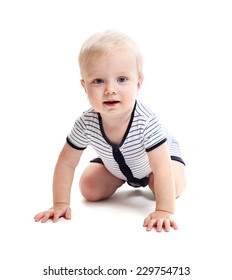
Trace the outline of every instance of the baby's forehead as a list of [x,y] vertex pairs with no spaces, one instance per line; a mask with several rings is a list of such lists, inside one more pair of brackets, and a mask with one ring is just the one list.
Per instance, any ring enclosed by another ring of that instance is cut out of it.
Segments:
[[130,50],[126,48],[114,49],[106,49],[102,48],[104,49],[93,50],[95,51],[90,52],[87,59],[90,60],[90,59],[95,61],[99,60],[103,60],[108,59],[114,56],[126,55],[131,56],[132,53],[134,53]]
[[112,70],[118,73],[123,71],[121,70],[133,71],[131,72],[137,71],[139,76],[139,74],[138,63],[136,55],[133,51],[129,50],[126,48],[120,48],[120,49],[109,51],[110,50],[104,51],[104,49],[89,52],[82,61],[81,67],[80,71],[81,69],[82,76],[85,76],[89,74],[89,72],[96,71],[104,71],[108,69]]
[[103,59],[102,60],[96,59],[92,59],[84,66],[82,70],[82,74],[84,78],[91,79],[94,77],[100,77],[104,76],[105,77],[109,75],[112,76],[126,76],[130,77],[135,75],[137,76],[138,75],[138,71],[137,67],[136,62],[135,60],[120,59],[115,56],[113,60]]
[[133,52],[126,51],[124,50],[119,50],[121,51],[117,51],[109,53],[95,53],[87,58],[85,65],[85,67],[95,67],[99,66],[110,67],[116,66],[117,68],[124,67],[124,68],[131,67],[136,67],[136,57]]

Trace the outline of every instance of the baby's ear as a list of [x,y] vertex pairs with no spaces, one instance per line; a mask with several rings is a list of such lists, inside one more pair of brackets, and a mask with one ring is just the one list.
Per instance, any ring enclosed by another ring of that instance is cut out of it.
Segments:
[[81,79],[80,81],[83,88],[84,88],[85,92],[86,92],[85,82],[84,79]]
[[144,77],[143,76],[139,78],[137,85],[138,89],[140,89],[143,82]]

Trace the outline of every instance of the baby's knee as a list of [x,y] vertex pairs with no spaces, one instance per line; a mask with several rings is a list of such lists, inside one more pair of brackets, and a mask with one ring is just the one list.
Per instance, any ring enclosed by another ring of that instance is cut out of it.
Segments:
[[96,183],[93,179],[88,177],[84,175],[80,178],[80,180],[79,185],[82,196],[87,200],[92,202],[101,200],[100,196],[98,195],[95,187]]
[[187,184],[187,180],[185,176],[182,178],[183,179],[176,182],[175,183],[176,194],[176,198],[177,198],[185,191]]

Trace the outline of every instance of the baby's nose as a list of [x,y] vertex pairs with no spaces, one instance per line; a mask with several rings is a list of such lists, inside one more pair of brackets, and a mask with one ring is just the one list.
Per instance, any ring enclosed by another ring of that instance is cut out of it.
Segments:
[[111,84],[109,86],[108,84],[105,91],[105,95],[106,93],[107,95],[109,94],[113,95],[112,94],[114,95],[117,94],[117,90],[115,86]]

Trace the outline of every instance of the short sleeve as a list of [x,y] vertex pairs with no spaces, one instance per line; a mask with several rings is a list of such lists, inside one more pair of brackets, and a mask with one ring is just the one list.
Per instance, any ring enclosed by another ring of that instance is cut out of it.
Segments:
[[84,150],[88,145],[88,140],[86,131],[86,127],[84,119],[84,117],[83,115],[77,119],[73,127],[73,128],[69,134],[66,139],[68,144],[72,147],[79,150]]
[[143,133],[145,150],[148,152],[156,148],[167,141],[167,139],[166,134],[165,134],[161,124],[160,123],[156,115],[155,114],[151,117],[150,117],[147,123]]

